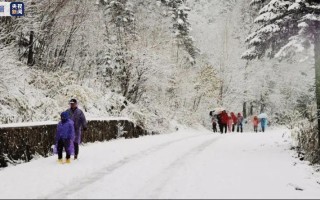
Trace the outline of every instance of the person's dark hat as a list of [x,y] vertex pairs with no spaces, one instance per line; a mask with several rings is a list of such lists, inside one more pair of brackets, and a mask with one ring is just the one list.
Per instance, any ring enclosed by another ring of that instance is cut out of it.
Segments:
[[77,100],[75,99],[71,99],[69,102],[69,104],[77,104]]

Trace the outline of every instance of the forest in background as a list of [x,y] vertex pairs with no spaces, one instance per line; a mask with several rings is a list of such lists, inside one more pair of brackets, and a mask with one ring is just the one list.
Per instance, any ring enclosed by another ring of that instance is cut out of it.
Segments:
[[306,50],[297,55],[285,60],[262,58],[255,60],[245,60],[240,57],[247,49],[246,38],[259,26],[253,22],[259,14],[259,10],[269,2],[262,1],[263,5],[251,6],[251,0],[242,1],[230,0],[223,1],[215,0],[162,0],[155,1],[133,0],[25,0],[27,15],[19,18],[0,18],[0,57],[1,61],[0,98],[0,122],[5,123],[35,121],[57,120],[60,112],[66,109],[68,100],[72,97],[77,98],[87,115],[93,117],[122,116],[130,117],[137,123],[155,131],[162,132],[175,129],[177,124],[181,124],[190,126],[200,124],[210,128],[209,110],[222,106],[233,112],[243,112],[248,119],[261,112],[268,112],[272,125],[286,125],[292,128],[300,126],[313,127],[316,112],[313,56],[312,51]]

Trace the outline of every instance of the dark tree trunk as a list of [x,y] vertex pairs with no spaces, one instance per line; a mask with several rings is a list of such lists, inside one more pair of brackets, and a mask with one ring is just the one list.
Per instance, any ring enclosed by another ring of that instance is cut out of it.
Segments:
[[252,101],[250,104],[250,114],[252,117],[253,113],[253,109],[254,107]]
[[247,102],[244,102],[243,105],[243,117],[246,118],[247,118]]
[[244,100],[243,107],[243,117],[246,118],[247,118],[247,107],[248,88],[247,86],[248,82],[248,75],[249,77],[248,68],[250,63],[248,62],[250,61],[247,61],[245,67],[245,75],[244,79],[245,85],[244,96],[243,94],[244,99],[243,102]]
[[260,113],[264,113],[265,108],[265,104],[263,103],[261,104]]
[[219,103],[218,101],[219,106],[221,106],[222,108],[223,104],[223,93],[224,87],[222,79],[220,82],[219,97]]
[[314,43],[314,47],[315,65],[315,78],[316,92],[317,110],[318,129],[318,146],[320,149],[320,30],[319,32],[320,27],[320,23],[318,22],[316,22],[315,30],[317,30],[314,35],[314,39],[315,39]]
[[264,97],[261,93],[260,104],[260,113],[266,112],[265,111],[265,95]]
[[27,65],[32,66],[34,63],[34,55],[33,48],[34,32],[32,31],[30,31],[29,47],[28,58]]

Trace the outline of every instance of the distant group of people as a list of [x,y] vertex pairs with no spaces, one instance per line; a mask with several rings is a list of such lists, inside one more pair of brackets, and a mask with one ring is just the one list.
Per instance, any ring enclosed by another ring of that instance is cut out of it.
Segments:
[[69,102],[70,107],[68,110],[61,113],[61,121],[58,123],[57,128],[55,140],[55,153],[58,154],[58,162],[63,165],[63,149],[66,153],[66,159],[65,163],[70,163],[71,155],[74,155],[74,159],[77,160],[79,152],[79,144],[81,143],[81,139],[82,131],[87,129],[87,122],[84,113],[78,108],[78,104],[76,99],[71,99]]
[[237,117],[234,113],[235,112],[231,112],[230,115],[225,110],[218,114],[213,113],[215,112],[210,112],[213,131],[214,132],[218,132],[217,126],[219,126],[219,130],[221,134],[229,132],[235,132],[235,127],[237,127],[237,132],[243,132],[243,125],[244,119],[241,113],[238,113]]
[[[212,125],[213,132],[217,133],[218,131],[222,134],[226,134],[228,132],[230,133],[235,131],[243,133],[243,129],[244,119],[243,115],[239,112],[236,116],[234,112],[231,112],[229,115],[226,110],[221,111],[223,112],[219,112],[211,111],[210,113]],[[258,116],[254,116],[254,117],[252,121],[254,130],[257,134],[259,125],[260,124],[262,133],[263,132],[265,132],[266,128],[268,122],[266,117],[263,117],[259,118]],[[219,131],[218,129],[217,127],[219,127]]]
[[261,130],[263,132],[265,132],[266,128],[268,121],[267,123],[267,118],[263,117],[265,118],[260,118],[259,120],[258,116],[254,116],[253,120],[254,132],[258,133],[256,132],[258,132],[258,127],[260,122]]

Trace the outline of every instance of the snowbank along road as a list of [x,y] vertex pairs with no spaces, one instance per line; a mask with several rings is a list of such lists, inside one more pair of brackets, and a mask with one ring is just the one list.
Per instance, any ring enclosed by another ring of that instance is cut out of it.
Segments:
[[294,152],[290,150],[290,134],[288,130],[282,129],[275,129],[264,134],[260,133],[256,134],[252,133],[219,135],[211,133],[205,130],[189,130],[180,130],[176,133],[154,136],[148,136],[138,139],[126,140],[122,139],[104,143],[89,144],[81,148],[80,160],[74,161],[69,165],[57,165],[56,157],[42,158],[28,163],[13,167],[9,167],[0,171],[0,198],[137,198],[320,198],[320,174],[315,172],[315,168],[293,157]]

